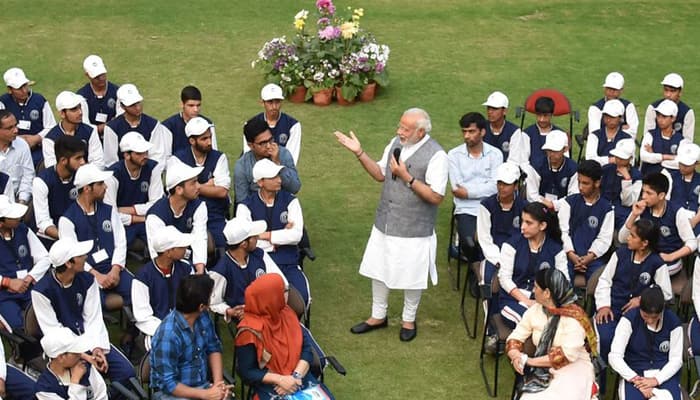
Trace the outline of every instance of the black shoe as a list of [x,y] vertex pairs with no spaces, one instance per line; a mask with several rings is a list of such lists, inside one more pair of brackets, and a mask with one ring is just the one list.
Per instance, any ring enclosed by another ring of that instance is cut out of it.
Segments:
[[409,329],[405,328],[402,326],[400,330],[400,334],[399,336],[401,341],[405,342],[412,341],[417,335],[417,325],[414,321],[414,327],[413,329]]
[[377,329],[386,328],[388,325],[388,321],[386,318],[380,323],[375,325],[371,325],[364,321],[354,326],[350,329],[351,333],[356,334],[361,334],[369,332]]

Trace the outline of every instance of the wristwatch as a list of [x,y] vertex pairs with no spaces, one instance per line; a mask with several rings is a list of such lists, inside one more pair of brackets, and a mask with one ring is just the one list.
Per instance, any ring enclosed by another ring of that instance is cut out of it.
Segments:
[[413,183],[414,183],[415,179],[415,177],[412,177],[410,181],[406,184],[407,186],[407,187],[411,188]]
[[300,380],[302,379],[302,375],[299,372],[295,371],[292,373],[292,377],[296,379],[300,379]]

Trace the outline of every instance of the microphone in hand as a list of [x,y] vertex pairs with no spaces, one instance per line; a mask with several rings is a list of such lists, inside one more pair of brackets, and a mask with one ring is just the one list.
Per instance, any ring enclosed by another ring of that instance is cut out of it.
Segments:
[[[399,148],[395,148],[393,151],[393,156],[398,165],[399,161],[400,162],[401,149]],[[392,174],[392,180],[396,180],[396,174]]]

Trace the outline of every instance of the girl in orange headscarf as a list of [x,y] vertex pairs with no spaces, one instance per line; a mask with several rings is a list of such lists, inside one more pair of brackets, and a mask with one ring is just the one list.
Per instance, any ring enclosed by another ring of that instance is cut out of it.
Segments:
[[245,291],[245,306],[244,317],[238,325],[238,332],[235,340],[238,371],[245,382],[252,385],[257,399],[264,400],[291,394],[315,380],[308,372],[313,356],[310,339],[303,333],[297,316],[287,304],[285,284],[278,274],[265,274],[251,283]]

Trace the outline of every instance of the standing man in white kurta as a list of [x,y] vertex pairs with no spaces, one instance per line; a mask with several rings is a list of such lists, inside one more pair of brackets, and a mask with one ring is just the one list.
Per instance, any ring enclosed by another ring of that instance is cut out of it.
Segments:
[[437,240],[434,229],[438,207],[444,197],[448,175],[448,157],[440,145],[430,137],[431,123],[429,115],[422,109],[412,108],[404,112],[397,127],[396,137],[387,145],[380,160],[376,162],[365,153],[358,139],[351,130],[350,137],[336,130],[335,135],[339,142],[354,154],[370,176],[379,182],[383,182],[382,194],[369,240],[360,267],[360,274],[372,279],[372,313],[370,318],[352,327],[350,332],[359,334],[386,327],[389,289],[404,289],[404,303],[400,336],[401,341],[412,341],[417,335],[416,315],[422,292],[427,286],[427,279],[429,274],[433,284],[437,284],[437,273],[435,263]]

